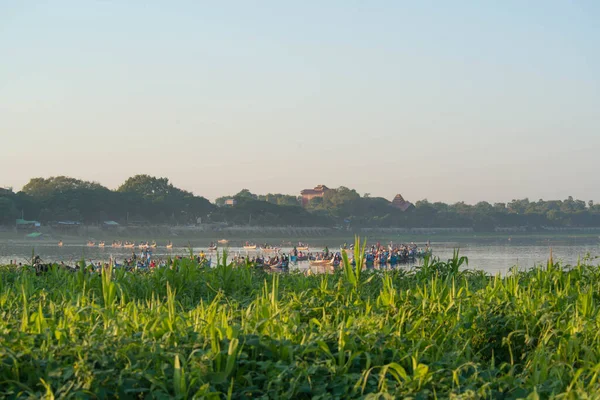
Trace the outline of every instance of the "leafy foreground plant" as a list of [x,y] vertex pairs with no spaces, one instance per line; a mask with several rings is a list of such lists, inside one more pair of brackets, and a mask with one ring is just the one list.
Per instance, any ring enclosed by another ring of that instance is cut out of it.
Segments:
[[130,273],[117,269],[105,269],[102,274],[90,273],[84,268],[73,273],[57,267],[37,276],[34,270],[0,267],[0,398],[271,398],[275,399],[382,398],[598,398],[600,363],[599,306],[600,268],[588,265],[568,267],[554,263],[501,277],[458,268],[468,261],[457,254],[446,262],[430,258],[422,269],[377,271],[360,268],[362,253],[354,254],[355,268],[345,259],[343,268],[334,274],[306,276],[299,273],[267,274],[248,265],[234,268],[223,256],[218,267],[212,269],[183,258],[172,267],[145,273]]

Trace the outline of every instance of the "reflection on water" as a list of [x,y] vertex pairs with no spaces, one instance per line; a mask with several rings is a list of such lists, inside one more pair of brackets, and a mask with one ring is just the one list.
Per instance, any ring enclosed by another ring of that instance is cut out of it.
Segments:
[[[521,244],[460,243],[460,252],[469,258],[469,269],[480,269],[490,273],[505,272],[511,267],[517,265],[521,268],[527,268],[547,261],[552,246],[553,258],[573,265],[580,258],[585,257],[588,253],[594,256],[600,255],[600,243],[577,243],[541,244],[537,243]],[[5,264],[12,260],[26,264],[31,258],[32,250],[45,261],[62,261],[71,265],[83,258],[87,261],[105,261],[112,257],[117,259],[119,263],[132,256],[132,251],[139,255],[141,250],[108,247],[102,248],[66,244],[62,247],[58,247],[55,243],[29,243],[4,241],[0,243],[0,264]],[[450,258],[458,244],[454,242],[438,242],[432,244],[434,255],[444,259]],[[186,248],[165,249],[160,247],[153,250],[153,259],[164,259],[178,255],[186,256],[190,253]],[[254,256],[256,252],[248,252],[242,248],[234,247],[229,249],[231,255],[247,255]],[[300,262],[298,268],[303,269],[308,267],[308,262]],[[214,264],[216,261],[216,253],[208,253]],[[194,248],[194,253],[198,254],[201,250],[207,251],[203,248]],[[292,248],[283,248],[283,252],[288,253]]]

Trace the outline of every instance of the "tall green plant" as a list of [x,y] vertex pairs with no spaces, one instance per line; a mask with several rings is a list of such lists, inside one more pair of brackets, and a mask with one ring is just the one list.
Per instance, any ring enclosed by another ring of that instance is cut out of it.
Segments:
[[346,282],[352,287],[353,291],[358,292],[360,288],[362,271],[365,264],[365,257],[366,239],[361,246],[360,237],[356,236],[355,235],[354,258],[353,257],[354,267],[349,260],[345,249],[342,250],[342,264],[343,272]]

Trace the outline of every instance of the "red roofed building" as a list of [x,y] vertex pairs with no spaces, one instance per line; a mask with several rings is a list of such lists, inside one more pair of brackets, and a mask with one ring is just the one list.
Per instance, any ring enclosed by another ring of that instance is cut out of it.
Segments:
[[312,189],[306,189],[301,191],[302,201],[302,207],[306,207],[310,201],[314,198],[318,197],[322,198],[323,197],[325,192],[329,190],[331,190],[324,185],[319,185]]
[[405,200],[401,194],[397,194],[393,200],[392,201],[391,205],[401,210],[401,211],[405,211],[414,206],[413,205],[413,204]]

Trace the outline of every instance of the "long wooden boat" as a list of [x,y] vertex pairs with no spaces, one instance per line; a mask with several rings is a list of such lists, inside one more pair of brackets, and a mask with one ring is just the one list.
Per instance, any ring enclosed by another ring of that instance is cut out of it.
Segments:
[[286,262],[278,262],[280,263],[269,265],[268,264],[269,269],[273,271],[276,271],[288,268],[289,266],[290,265]]
[[102,241],[98,243],[98,247],[105,247],[105,242]]
[[332,260],[312,260],[308,263],[312,266],[323,266],[332,265]]
[[261,251],[266,253],[277,252],[282,249],[278,248],[265,248],[261,247],[260,249]]
[[58,246],[61,247],[63,247],[63,241],[62,240],[58,242]]
[[309,247],[308,246],[304,246],[302,247],[297,247],[295,248],[299,251],[309,251]]
[[218,240],[218,243],[221,244],[225,244],[229,243],[229,241],[225,239]]
[[173,244],[172,243],[168,243],[166,246],[167,249],[171,249],[173,248]]
[[95,242],[89,241],[87,243],[88,248],[89,247],[93,247],[95,246]]
[[314,261],[309,261],[309,264],[311,268],[316,266],[318,272],[320,270],[323,272],[332,272],[336,269],[333,263],[333,260],[312,260]]
[[125,248],[133,248],[135,247],[135,243],[126,243],[122,246]]
[[243,246],[244,249],[249,250],[255,250],[257,249],[257,245],[246,245],[248,246]]

